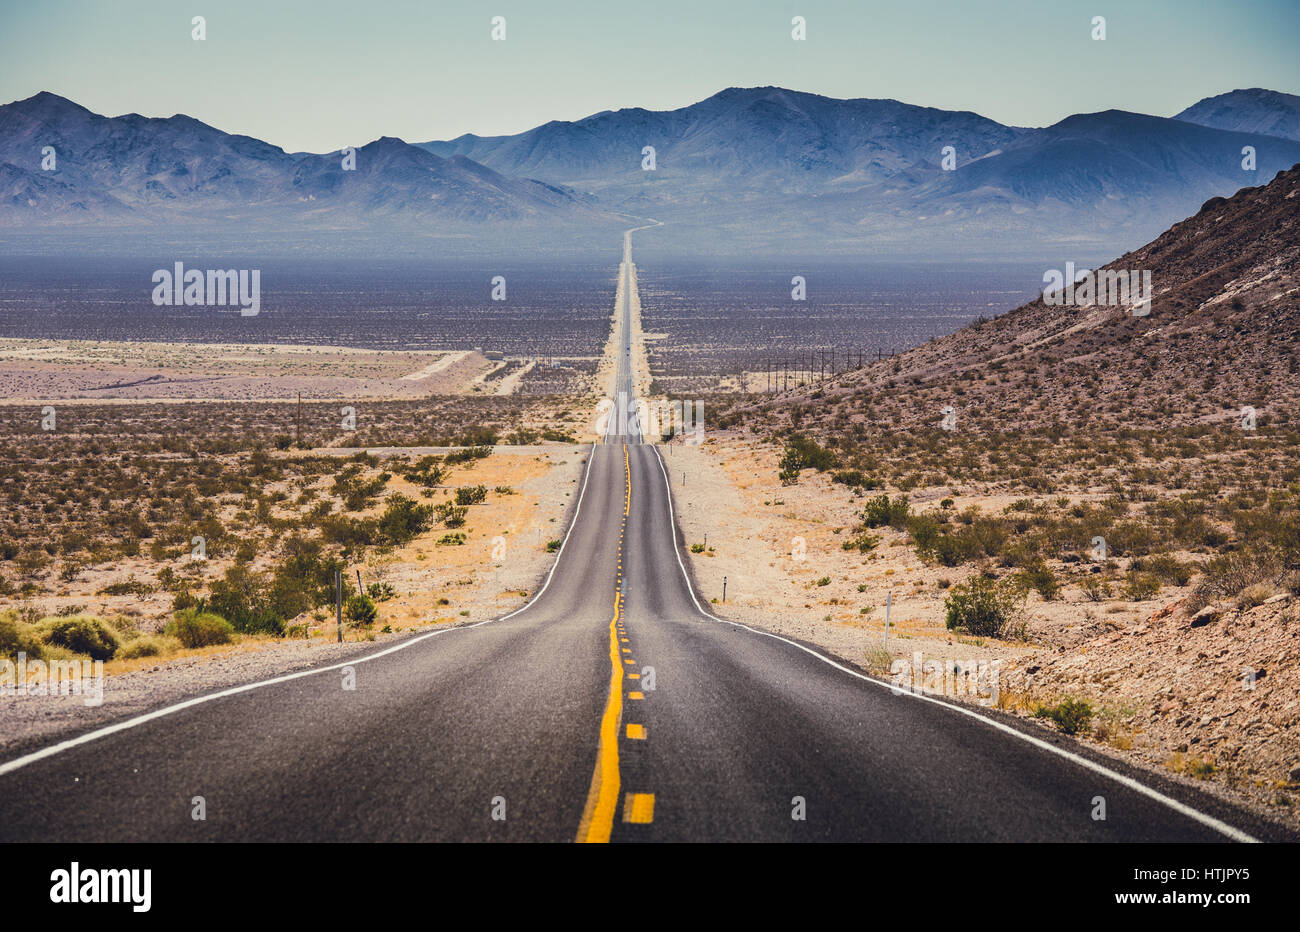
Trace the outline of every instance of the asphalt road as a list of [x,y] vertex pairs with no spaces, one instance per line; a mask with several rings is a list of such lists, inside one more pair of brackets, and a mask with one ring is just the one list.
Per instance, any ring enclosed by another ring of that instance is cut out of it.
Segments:
[[[712,617],[689,581],[670,504],[670,479],[658,447],[642,443],[635,421],[616,419],[591,451],[577,508],[550,578],[528,606],[502,619],[415,636],[369,656],[116,726],[118,730],[0,764],[0,841],[606,841],[732,840],[981,841],[1223,841],[1276,836],[1276,828],[1189,789],[1137,779],[1004,721],[907,694],[897,694],[805,646]],[[622,307],[618,387],[631,402],[627,307]],[[194,820],[195,798],[202,797],[207,819]],[[1107,818],[1093,818],[1103,797]]]

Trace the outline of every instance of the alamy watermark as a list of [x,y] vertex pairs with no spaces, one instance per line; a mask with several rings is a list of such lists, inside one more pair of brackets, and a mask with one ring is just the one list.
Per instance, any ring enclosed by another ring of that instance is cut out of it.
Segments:
[[1076,272],[1074,262],[1066,262],[1064,271],[1049,268],[1043,275],[1043,301],[1048,306],[1072,306],[1083,307],[1101,305],[1129,308],[1133,316],[1142,317],[1150,314],[1153,294],[1152,275],[1151,270],[1084,270]]
[[172,270],[160,269],[154,272],[151,279],[156,286],[151,294],[154,306],[238,306],[242,317],[255,316],[260,312],[260,269],[201,270],[195,269],[185,270],[182,262],[177,261]]
[[951,697],[969,697],[978,699],[983,705],[996,705],[999,697],[1000,660],[957,660],[950,658],[926,660],[922,652],[916,650],[910,658],[896,658],[890,666],[891,688],[896,694],[906,692],[938,694]]
[[685,443],[697,445],[704,441],[704,406],[702,401],[663,400],[629,399],[625,393],[619,393],[618,399],[601,399],[596,408],[595,433],[599,436],[613,435],[624,436],[635,434],[652,439],[682,437]]
[[104,691],[104,662],[100,660],[53,660],[48,663],[38,659],[28,659],[25,652],[18,652],[16,662],[7,658],[0,659],[0,697],[21,696],[84,696],[83,704],[94,708],[102,704]]

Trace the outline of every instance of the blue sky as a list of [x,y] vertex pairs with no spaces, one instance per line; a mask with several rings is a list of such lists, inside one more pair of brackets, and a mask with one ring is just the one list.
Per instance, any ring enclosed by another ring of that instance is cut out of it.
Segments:
[[[665,110],[692,103],[728,86],[777,85],[840,97],[891,97],[927,106],[971,110],[1012,125],[1044,126],[1072,113],[1118,108],[1169,116],[1203,97],[1251,85],[1300,94],[1300,2],[1293,0],[859,0],[737,0],[601,0],[485,0],[112,0],[0,0],[0,103],[49,89],[101,113],[188,114],[224,130],[256,136],[293,151],[325,151],[391,134],[410,141],[517,132],[551,119],[575,119],[606,109],[634,106]],[[790,19],[797,14],[807,18],[808,41],[791,41]],[[207,17],[207,41],[192,41],[190,19],[195,13]],[[1090,20],[1098,14],[1107,17],[1107,41],[1092,41]],[[490,19],[506,16],[507,41],[490,41]]]

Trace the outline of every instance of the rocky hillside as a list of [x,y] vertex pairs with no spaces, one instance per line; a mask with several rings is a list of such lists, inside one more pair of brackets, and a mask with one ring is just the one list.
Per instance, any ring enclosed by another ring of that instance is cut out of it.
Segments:
[[1300,424],[1300,168],[1280,172],[1268,186],[1243,189],[1231,198],[1215,198],[1152,242],[1107,264],[1105,270],[1150,272],[1153,297],[1147,315],[1135,314],[1133,306],[1050,306],[1041,299],[830,382],[801,388],[778,401],[759,405],[766,423],[779,422],[795,407],[805,428],[861,419],[894,427],[939,426],[944,406],[953,406],[960,430],[1001,430],[1014,425],[1088,425],[1091,429],[1239,421],[1243,407],[1254,407],[1258,427]]

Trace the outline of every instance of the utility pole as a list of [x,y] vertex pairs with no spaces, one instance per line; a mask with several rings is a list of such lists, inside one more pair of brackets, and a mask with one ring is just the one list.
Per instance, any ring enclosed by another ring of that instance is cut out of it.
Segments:
[[301,390],[297,395],[297,408],[296,419],[295,442],[301,444],[301,419],[302,407]]
[[342,612],[342,596],[341,567],[336,567],[335,574],[336,600],[336,610],[337,638],[339,643],[343,643]]

